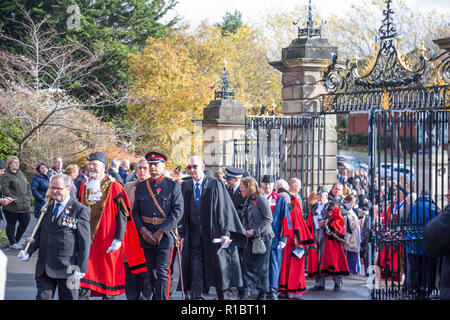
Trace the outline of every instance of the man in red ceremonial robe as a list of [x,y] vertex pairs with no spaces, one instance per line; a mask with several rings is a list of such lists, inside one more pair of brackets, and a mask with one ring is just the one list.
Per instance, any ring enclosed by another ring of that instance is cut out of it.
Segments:
[[105,172],[108,162],[106,155],[101,152],[93,152],[87,158],[89,162],[89,180],[84,182],[80,187],[80,195],[81,203],[89,207],[90,211],[91,245],[87,271],[85,276],[80,282],[80,292],[79,299],[85,300],[92,296],[100,296],[104,299],[110,299],[125,292],[125,286],[124,253],[133,273],[146,272],[145,258],[142,250],[139,245],[139,240],[135,226],[130,214],[130,204],[125,191],[121,184],[108,176]]
[[341,290],[343,282],[341,277],[349,275],[349,271],[345,253],[342,245],[345,237],[345,227],[344,220],[340,211],[333,201],[328,201],[328,195],[327,191],[324,187],[320,187],[317,193],[317,203],[313,205],[309,214],[307,225],[314,239],[317,248],[313,249],[308,252],[308,276],[316,279],[316,285],[309,290],[325,290],[325,277],[332,277],[334,284],[334,291]]
[[[388,244],[380,247],[376,265],[380,267],[381,274],[381,278],[391,280],[397,281],[401,278],[402,282],[404,277],[404,261],[403,252],[400,246],[393,245],[394,242],[388,242]],[[383,230],[389,237],[389,233],[396,230],[404,216],[404,200],[407,193],[403,187],[399,186],[393,195],[393,202],[384,213],[380,214],[381,224],[384,228]]]
[[290,217],[293,235],[288,238],[283,254],[282,266],[281,270],[279,286],[281,297],[288,297],[289,294],[293,294],[294,299],[300,299],[302,294],[306,292],[305,269],[305,257],[306,251],[315,248],[314,238],[308,229],[304,220],[300,205],[297,198],[285,192],[281,192],[280,195],[285,197],[290,211]]

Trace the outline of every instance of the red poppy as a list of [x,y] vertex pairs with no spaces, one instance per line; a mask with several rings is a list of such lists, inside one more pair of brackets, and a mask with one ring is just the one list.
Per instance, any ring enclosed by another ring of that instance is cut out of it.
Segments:
[[162,190],[159,186],[156,190],[158,194],[161,190]]

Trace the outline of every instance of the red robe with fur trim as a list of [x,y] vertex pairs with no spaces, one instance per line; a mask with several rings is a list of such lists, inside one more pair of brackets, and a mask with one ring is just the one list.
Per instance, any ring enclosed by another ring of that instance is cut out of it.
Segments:
[[[379,255],[376,264],[380,269],[382,279],[385,279],[398,281],[399,278],[398,275],[400,271],[399,268],[399,255],[402,255],[401,247],[388,244],[388,245],[379,247]],[[386,232],[388,232],[390,226],[398,223],[398,214],[392,212],[393,205],[388,207],[386,212],[380,215],[381,219],[381,223],[385,228]]]
[[[103,208],[98,223],[98,228],[92,231],[93,219],[93,205],[89,206],[87,199],[85,184],[84,181],[80,188],[81,202],[91,208],[91,246],[87,272],[84,278],[80,282],[80,286],[86,288],[91,289],[91,296],[98,296],[102,294],[117,296],[125,292],[125,274],[123,253],[124,253],[133,273],[145,272],[147,270],[143,251],[139,244],[139,240],[135,225],[131,217],[129,200],[122,186],[116,181],[111,181],[107,182],[110,176],[106,176],[102,182],[102,186],[106,183],[111,184],[103,191],[104,195],[97,205]],[[117,251],[106,253],[115,237],[117,219],[120,214],[125,214],[127,218],[125,233],[123,238],[122,247]]]
[[[300,207],[298,208],[294,198],[291,202],[294,206],[290,213],[290,217],[293,235],[288,238],[283,253],[282,266],[280,276],[279,288],[280,292],[293,293],[293,294],[306,292],[305,269],[305,261],[306,251],[315,248],[314,239],[307,227]],[[293,250],[299,248],[305,250],[305,254],[302,258],[298,258],[293,252]]]
[[[345,236],[345,229],[344,220],[337,205],[329,201],[323,212],[324,225],[326,236],[321,264],[319,265],[318,248],[313,249],[308,252],[308,276],[315,279],[318,275],[325,276],[348,276],[349,272],[348,265],[342,243],[343,243]],[[316,205],[314,205],[309,214],[307,226],[313,237],[315,228],[313,218],[316,213]]]

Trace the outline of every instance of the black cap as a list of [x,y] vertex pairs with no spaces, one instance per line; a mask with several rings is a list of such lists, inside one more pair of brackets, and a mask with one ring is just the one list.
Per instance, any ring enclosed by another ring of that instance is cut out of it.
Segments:
[[7,163],[2,159],[0,159],[0,169],[6,169],[7,167]]
[[145,155],[145,159],[146,158],[148,163],[156,163],[160,162],[164,163],[167,161],[168,157],[164,154],[159,152],[151,151]]
[[243,169],[231,167],[225,167],[226,173],[223,178],[226,180],[238,178],[242,178],[245,172]]
[[317,191],[318,194],[324,193],[328,193],[327,189],[323,186],[320,186]]
[[261,182],[266,183],[275,183],[275,181],[273,175],[264,175]]
[[101,161],[105,166],[105,170],[108,166],[108,159],[105,153],[101,152],[94,152],[92,153],[86,157],[87,159],[87,160],[91,161],[96,160]]
[[426,198],[426,196],[431,197],[431,192],[429,190],[425,189],[423,191],[422,189],[421,196],[425,196]]

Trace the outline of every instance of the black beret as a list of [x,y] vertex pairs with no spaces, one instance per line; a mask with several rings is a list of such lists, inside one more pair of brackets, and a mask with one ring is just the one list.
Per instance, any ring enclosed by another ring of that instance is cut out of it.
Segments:
[[320,186],[317,191],[318,194],[324,193],[328,193],[327,189],[325,188],[327,187],[321,186]]
[[160,162],[165,163],[168,159],[168,157],[164,154],[159,152],[151,151],[145,155],[145,157],[149,163],[155,163]]
[[105,170],[108,166],[108,159],[105,153],[101,152],[94,152],[85,158],[90,161],[96,160],[101,161],[105,166]]

